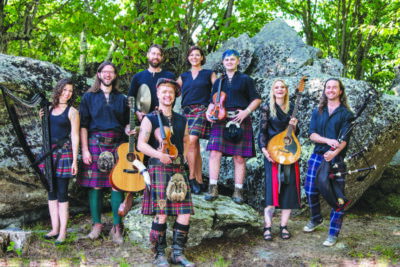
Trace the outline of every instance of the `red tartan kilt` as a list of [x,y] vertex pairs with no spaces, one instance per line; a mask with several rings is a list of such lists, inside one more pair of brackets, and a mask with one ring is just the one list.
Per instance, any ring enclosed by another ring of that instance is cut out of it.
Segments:
[[92,164],[88,165],[82,163],[82,175],[77,179],[77,183],[82,186],[89,187],[111,187],[109,180],[110,172],[101,172],[97,166],[97,162],[101,152],[108,151],[112,153],[117,160],[117,156],[115,152],[119,145],[123,143],[122,134],[118,132],[108,131],[110,132],[97,132],[91,133],[91,137],[96,135],[109,138],[119,138],[122,140],[118,143],[110,144],[99,143],[95,137],[88,139],[89,150],[92,156]]
[[[70,140],[66,141],[61,149],[61,156],[56,167],[55,165],[56,177],[61,178],[71,178],[75,175],[72,175],[72,167],[73,157],[72,148]],[[56,162],[57,154],[58,150],[53,151],[53,164],[57,163]],[[44,165],[44,161],[42,161],[39,165],[39,167],[43,173],[44,174],[45,174]],[[53,148],[57,145],[53,143],[52,148]]]
[[182,108],[183,110],[183,115],[186,117],[188,124],[189,135],[193,135],[203,139],[209,139],[210,134],[211,130],[211,125],[206,118],[205,114],[208,108],[203,105],[190,105]]
[[[180,202],[172,202],[167,199],[166,192],[167,186],[170,179],[175,173],[179,173],[184,174],[184,166],[176,164],[172,165],[149,165],[149,173],[152,180],[151,190],[150,194],[144,191],[143,195],[142,210],[142,214],[147,215],[156,215],[154,214],[167,215],[194,214],[194,212],[190,190],[189,181],[185,175],[185,180],[187,187],[187,192],[185,200]],[[166,204],[165,207],[160,208],[159,204],[159,200],[165,200]]]

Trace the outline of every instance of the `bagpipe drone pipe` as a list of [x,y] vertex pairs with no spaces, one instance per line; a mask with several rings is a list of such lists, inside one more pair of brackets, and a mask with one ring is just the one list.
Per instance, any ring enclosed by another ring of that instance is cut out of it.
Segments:
[[[345,196],[336,179],[343,175],[367,171],[368,173],[357,178],[358,182],[364,181],[370,172],[372,170],[376,169],[376,165],[370,166],[363,153],[369,149],[366,147],[362,147],[356,138],[354,141],[359,150],[341,161],[332,164],[332,162],[328,162],[323,159],[317,171],[316,178],[317,187],[323,197],[331,207],[337,211],[344,210],[350,202]],[[366,107],[369,100],[373,93],[369,92],[363,103],[356,113],[354,117],[350,118],[348,122],[350,125],[340,137],[337,141],[340,143],[344,141],[345,138],[349,136],[354,128],[358,124],[357,120]],[[362,157],[368,167],[346,171],[342,171],[345,163],[357,157]]]

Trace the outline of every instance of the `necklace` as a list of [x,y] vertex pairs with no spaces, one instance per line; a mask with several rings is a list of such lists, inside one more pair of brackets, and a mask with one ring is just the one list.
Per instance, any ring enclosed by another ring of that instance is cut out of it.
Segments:
[[171,131],[171,135],[174,135],[173,126],[173,114],[169,115],[171,116],[165,116],[168,122],[169,127]]

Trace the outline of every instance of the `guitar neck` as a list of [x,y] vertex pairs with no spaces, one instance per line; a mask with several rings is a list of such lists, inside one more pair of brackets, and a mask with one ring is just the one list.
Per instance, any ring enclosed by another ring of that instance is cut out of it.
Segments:
[[[134,97],[130,97],[129,99],[130,109],[130,120],[129,124],[130,126],[130,130],[134,130],[135,128],[135,112],[133,106],[134,108]],[[129,135],[129,151],[130,153],[134,152],[135,148],[135,136],[133,135]]]
[[[293,119],[294,118],[296,117],[297,109],[298,111],[298,106],[300,99],[301,96],[299,92],[298,91],[297,96],[294,109],[292,115]],[[293,131],[294,126],[290,124],[289,123],[288,132],[287,136],[291,136]]]

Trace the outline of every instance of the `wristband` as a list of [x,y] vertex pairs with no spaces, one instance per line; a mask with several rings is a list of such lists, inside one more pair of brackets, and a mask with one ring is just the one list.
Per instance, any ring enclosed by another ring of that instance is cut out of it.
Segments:
[[252,111],[248,108],[246,108],[246,109],[249,113],[250,115]]

